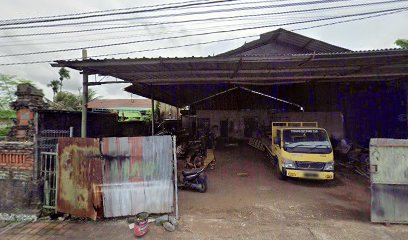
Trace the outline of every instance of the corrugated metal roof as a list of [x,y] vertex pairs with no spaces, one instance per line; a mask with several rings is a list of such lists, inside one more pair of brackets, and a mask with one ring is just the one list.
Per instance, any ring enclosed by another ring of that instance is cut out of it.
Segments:
[[96,74],[112,76],[133,84],[124,90],[149,98],[154,87],[155,99],[175,106],[182,107],[193,102],[238,85],[254,85],[258,86],[301,83],[313,81],[318,82],[334,81],[338,82],[349,81],[379,81],[397,79],[408,76],[408,49],[382,49],[353,51],[282,29],[262,34],[259,39],[245,44],[239,48],[216,56],[200,57],[166,57],[150,58],[94,59],[66,61],[56,61],[53,67],[68,67],[92,74]]
[[355,51],[330,53],[313,53],[301,54],[263,55],[255,54],[242,56],[214,57],[160,58],[110,59],[90,59],[83,61],[59,61],[54,66],[63,66],[86,71],[90,74],[108,75],[134,84],[124,90],[149,98],[151,91],[150,86],[155,86],[155,99],[178,107],[182,107],[198,100],[228,89],[238,84],[251,85],[269,85],[303,83],[307,81],[321,82],[368,81],[378,81],[398,79],[408,76],[408,49],[380,49],[376,50]]
[[245,52],[258,48],[265,45],[273,43],[282,44],[286,44],[294,47],[294,51],[306,53],[308,52],[311,53],[315,52],[320,53],[341,52],[350,51],[350,50],[340,47],[331,44],[289,31],[279,28],[279,29],[269,32],[261,34],[259,39],[246,43],[242,46],[238,48],[218,55],[219,56],[238,56],[245,55]]
[[231,60],[243,58],[259,58],[261,57],[271,59],[280,59],[293,57],[300,56],[328,56],[351,55],[358,56],[356,55],[378,54],[401,53],[408,54],[408,49],[396,48],[386,48],[384,49],[373,49],[349,51],[329,52],[321,52],[286,54],[245,54],[237,56],[210,56],[204,57],[202,56],[198,57],[194,56],[188,57],[158,57],[148,58],[144,57],[138,58],[102,58],[104,59],[96,58],[89,58],[86,60],[56,60],[55,63],[51,64],[52,66],[57,67],[65,65],[71,63],[84,63],[97,62],[120,61],[124,63],[128,62],[147,61],[163,61],[170,60],[174,61],[195,60]]

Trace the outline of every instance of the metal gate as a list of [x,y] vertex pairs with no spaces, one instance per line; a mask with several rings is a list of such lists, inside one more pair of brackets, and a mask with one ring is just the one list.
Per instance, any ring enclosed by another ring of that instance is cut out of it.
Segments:
[[43,130],[39,133],[38,138],[38,145],[39,169],[39,176],[41,184],[43,187],[42,202],[44,208],[56,209],[57,180],[56,176],[58,167],[57,164],[57,148],[58,138],[63,137],[73,137],[73,129],[72,127],[68,130]]
[[43,186],[43,196],[42,200],[44,208],[48,208],[55,209],[56,203],[56,192],[57,183],[56,185],[57,157],[57,152],[40,152],[40,176],[41,182]]

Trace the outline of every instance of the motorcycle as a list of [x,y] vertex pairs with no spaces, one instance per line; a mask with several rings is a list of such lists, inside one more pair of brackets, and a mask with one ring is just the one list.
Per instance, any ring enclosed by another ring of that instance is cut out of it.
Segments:
[[184,168],[189,169],[201,168],[204,167],[204,161],[206,157],[207,153],[207,150],[204,141],[200,140],[198,141],[193,141],[189,142],[188,147],[188,154],[186,154],[187,161],[186,162]]
[[207,182],[207,177],[204,173],[204,168],[200,169],[198,169],[186,170],[182,171],[183,178],[181,184],[179,184],[179,187],[184,188],[191,189],[199,192],[202,193],[206,192],[208,187]]

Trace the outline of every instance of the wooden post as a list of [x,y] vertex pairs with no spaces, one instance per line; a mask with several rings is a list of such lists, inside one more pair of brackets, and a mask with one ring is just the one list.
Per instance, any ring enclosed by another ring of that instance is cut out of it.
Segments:
[[[82,89],[83,87],[82,102],[83,102],[82,107],[81,126],[81,136],[82,138],[86,138],[87,136],[87,112],[88,92],[88,75],[84,69],[82,73],[83,75],[83,84]],[[87,51],[88,50],[84,49],[82,51],[82,59],[85,60],[87,59]]]

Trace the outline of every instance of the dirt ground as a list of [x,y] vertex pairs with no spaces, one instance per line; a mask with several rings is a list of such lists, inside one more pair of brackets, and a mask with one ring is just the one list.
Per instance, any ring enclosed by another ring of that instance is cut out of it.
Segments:
[[[172,233],[166,232],[163,228],[151,225],[149,233],[143,239],[402,239],[408,239],[408,225],[392,225],[374,224],[370,223],[370,196],[368,181],[362,177],[343,169],[336,170],[336,181],[332,183],[317,181],[304,181],[292,179],[285,181],[278,180],[276,173],[270,163],[263,154],[243,144],[242,146],[223,149],[216,152],[217,162],[216,169],[207,171],[209,186],[208,192],[202,193],[183,191],[179,192],[181,221],[177,231]],[[100,222],[84,222],[65,221],[61,223],[56,222],[16,223],[0,226],[0,239],[133,239],[125,220],[115,220]],[[248,173],[248,176],[239,176],[238,173]]]

